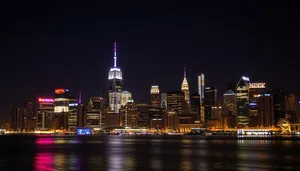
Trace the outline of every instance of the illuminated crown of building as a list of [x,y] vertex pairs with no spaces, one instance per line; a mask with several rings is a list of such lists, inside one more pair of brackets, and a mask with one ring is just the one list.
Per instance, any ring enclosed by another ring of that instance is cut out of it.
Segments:
[[151,86],[150,94],[159,94],[160,93],[159,88],[160,87],[156,85],[152,85],[154,86]]
[[189,88],[188,81],[187,82],[186,75],[186,67],[184,67],[184,78],[182,83],[181,88],[182,91],[186,91],[187,90],[188,92]]
[[189,87],[188,82],[186,78],[186,66],[184,66],[184,77],[181,87],[181,89],[184,93],[185,100],[188,101],[190,100],[189,91]]

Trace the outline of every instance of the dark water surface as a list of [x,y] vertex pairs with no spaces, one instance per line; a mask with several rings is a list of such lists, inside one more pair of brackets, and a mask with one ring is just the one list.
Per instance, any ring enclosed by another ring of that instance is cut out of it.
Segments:
[[0,136],[0,171],[9,170],[25,171],[30,170],[46,171],[61,170],[103,170],[118,171],[135,170],[139,171],[156,170],[180,170],[184,171],[195,170],[243,170],[247,171],[254,170],[264,171],[285,170],[300,170],[300,141],[294,140],[239,140],[232,138],[221,137],[212,139],[206,137],[188,136],[161,137],[117,136],[30,136]]

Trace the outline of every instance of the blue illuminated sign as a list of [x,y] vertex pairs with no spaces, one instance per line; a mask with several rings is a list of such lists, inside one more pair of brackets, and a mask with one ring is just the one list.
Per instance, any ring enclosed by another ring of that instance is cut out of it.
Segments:
[[90,135],[91,134],[91,130],[88,128],[77,128],[76,133],[77,131],[77,135]]

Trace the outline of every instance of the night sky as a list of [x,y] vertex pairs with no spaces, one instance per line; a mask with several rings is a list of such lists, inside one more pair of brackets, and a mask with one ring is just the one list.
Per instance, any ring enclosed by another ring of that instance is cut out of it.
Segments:
[[132,92],[135,102],[148,101],[151,84],[159,85],[161,92],[179,90],[183,79],[183,65],[187,64],[187,75],[191,91],[196,93],[197,87],[197,75],[203,72],[206,77],[206,85],[217,85],[219,97],[225,92],[230,81],[235,84],[242,75],[249,76],[252,81],[266,81],[268,86],[284,88],[288,92],[293,92],[300,96],[299,88],[300,84],[298,67],[299,47],[299,9],[293,8],[297,6],[286,1],[279,2],[275,1],[231,1],[211,1],[207,2],[199,1],[194,4],[185,4],[183,0],[176,4],[111,4],[89,3],[85,1],[68,3],[46,3],[42,1],[31,2],[23,1],[7,1],[0,6],[1,22],[0,29],[1,83],[0,119],[7,119],[9,105],[15,105],[22,108],[25,101],[34,100],[40,96],[52,96],[55,88],[66,87],[75,95],[82,90],[85,103],[90,96],[107,96],[107,84],[108,70],[113,64],[113,41],[117,40],[117,48],[118,64],[123,71],[124,89]]

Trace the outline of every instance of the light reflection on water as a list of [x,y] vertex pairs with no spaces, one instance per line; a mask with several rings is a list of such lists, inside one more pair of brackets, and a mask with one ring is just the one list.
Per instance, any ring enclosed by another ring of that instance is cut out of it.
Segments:
[[38,137],[34,140],[35,145],[31,147],[24,146],[22,150],[29,149],[26,153],[19,149],[18,159],[13,155],[9,156],[10,150],[0,152],[0,162],[1,160],[0,170],[9,170],[4,168],[14,168],[10,170],[31,170],[42,171],[67,170],[107,170],[111,171],[136,170],[181,170],[185,171],[192,170],[288,170],[299,170],[298,164],[300,160],[298,153],[300,149],[300,143],[296,141],[260,140],[239,140],[221,139],[217,140],[201,139],[185,137],[164,137],[160,138],[146,137],[101,136],[97,137]]

